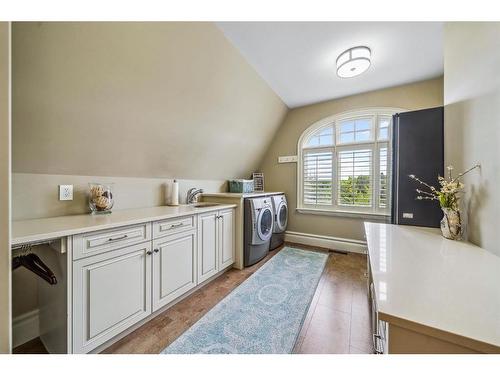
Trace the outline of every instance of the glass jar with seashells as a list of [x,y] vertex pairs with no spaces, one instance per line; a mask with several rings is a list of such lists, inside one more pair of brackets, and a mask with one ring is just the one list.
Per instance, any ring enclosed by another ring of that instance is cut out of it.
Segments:
[[98,214],[102,214],[111,213],[111,210],[114,204],[113,189],[113,184],[89,183],[89,206],[92,213]]

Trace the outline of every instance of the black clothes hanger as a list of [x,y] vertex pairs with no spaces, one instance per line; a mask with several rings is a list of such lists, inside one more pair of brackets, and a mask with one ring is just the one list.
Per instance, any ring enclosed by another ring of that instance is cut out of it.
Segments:
[[21,262],[20,257],[14,257],[12,260],[12,270],[14,270],[18,268],[22,265]]
[[37,275],[52,285],[58,284],[56,277],[49,267],[45,265],[41,259],[37,255],[33,253],[28,253],[30,254],[17,256],[12,259],[12,268],[13,270],[22,266],[23,266]]

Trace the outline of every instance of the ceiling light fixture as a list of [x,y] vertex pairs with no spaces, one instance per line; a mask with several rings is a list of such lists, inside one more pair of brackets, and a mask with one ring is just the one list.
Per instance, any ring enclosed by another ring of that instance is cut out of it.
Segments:
[[370,48],[363,46],[358,46],[349,49],[340,54],[336,61],[337,71],[337,75],[342,78],[350,78],[358,75],[366,71],[369,67],[371,63],[371,52]]

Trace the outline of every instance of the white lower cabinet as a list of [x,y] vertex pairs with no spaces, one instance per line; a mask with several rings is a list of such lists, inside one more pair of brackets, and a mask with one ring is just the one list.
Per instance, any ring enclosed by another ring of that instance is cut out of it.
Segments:
[[198,282],[202,282],[210,278],[218,272],[234,263],[235,251],[235,218],[233,209],[228,209],[199,215],[198,220]]
[[153,311],[157,310],[196,286],[197,282],[197,273],[196,262],[197,253],[196,230],[172,235],[153,241],[153,282],[152,286],[153,292]]
[[[89,238],[95,235],[103,236],[105,244],[113,242],[113,246],[103,246],[92,253],[78,252],[72,258],[71,349],[72,353],[87,353],[100,346],[114,337],[191,290],[196,286],[234,263],[235,253],[235,216],[233,208],[194,215],[189,215],[179,219],[171,219],[138,226],[144,238],[154,238],[138,244],[125,244],[121,249],[115,242],[131,236],[127,233],[123,234],[124,228],[84,235]],[[73,242],[82,238],[75,236]],[[81,242],[82,246],[86,246],[86,241]]]
[[73,262],[73,353],[86,353],[97,347],[146,317],[151,313],[151,258],[152,254],[151,241],[79,260]]
[[201,214],[198,217],[198,282],[203,282],[217,273],[218,269],[217,247],[218,231],[217,220],[218,222],[218,212],[211,212],[207,213]]
[[218,248],[219,253],[218,262],[219,270],[222,270],[227,267],[231,266],[234,262],[235,258],[235,217],[233,208],[232,209],[219,211],[218,228],[218,237],[219,235]]

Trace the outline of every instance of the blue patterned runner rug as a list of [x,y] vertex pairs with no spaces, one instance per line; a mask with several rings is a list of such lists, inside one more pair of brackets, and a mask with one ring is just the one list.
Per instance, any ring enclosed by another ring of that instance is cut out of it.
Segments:
[[234,290],[162,352],[164,354],[211,353],[218,354],[222,353],[255,354],[291,353],[324,268],[328,255],[324,253],[309,251],[286,247],[277,254]]

